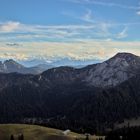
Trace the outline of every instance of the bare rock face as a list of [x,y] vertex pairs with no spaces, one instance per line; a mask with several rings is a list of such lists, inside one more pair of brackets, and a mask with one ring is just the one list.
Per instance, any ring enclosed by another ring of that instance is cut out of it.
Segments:
[[87,76],[85,77],[85,81],[89,83],[88,84],[98,87],[108,87],[115,86],[134,76],[140,68],[140,57],[134,55],[129,53],[119,53],[110,59],[102,63],[95,65],[97,66],[89,67],[91,68],[87,70]]

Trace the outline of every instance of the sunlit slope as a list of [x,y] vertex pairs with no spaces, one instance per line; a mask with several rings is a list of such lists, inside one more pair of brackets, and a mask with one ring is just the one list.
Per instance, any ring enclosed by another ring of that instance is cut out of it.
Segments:
[[84,138],[85,136],[71,132],[69,134],[65,135],[64,136],[63,131],[55,129],[47,128],[48,127],[43,127],[35,125],[16,124],[1,124],[0,127],[0,140],[10,140],[10,136],[13,134],[15,138],[15,140],[18,136],[18,135],[22,134],[24,135],[24,139],[27,140],[75,140],[77,138]]

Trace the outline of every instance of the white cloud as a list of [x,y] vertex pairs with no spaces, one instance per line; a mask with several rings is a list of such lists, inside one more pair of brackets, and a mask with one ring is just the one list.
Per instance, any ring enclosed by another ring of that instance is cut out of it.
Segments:
[[20,53],[16,54],[18,53],[1,53],[0,55],[0,59],[4,59],[2,60],[8,59],[21,60],[28,60],[29,58],[26,54]]
[[137,14],[138,15],[140,16],[140,11],[138,11]]
[[[96,39],[101,38],[99,39],[112,38],[112,39],[119,38],[123,38],[127,37],[127,29],[125,29],[118,34],[112,32],[112,29],[119,29],[120,27],[127,26],[127,27],[136,25],[140,25],[140,23],[115,23],[98,22],[95,23],[92,18],[91,13],[92,13],[89,9],[83,18],[84,17],[87,17],[83,19],[91,23],[72,25],[58,25],[52,26],[54,25],[47,26],[37,25],[33,25],[23,24],[19,22],[15,22],[9,21],[11,22],[0,23],[0,41],[11,42],[16,42],[17,40],[22,41],[32,41],[36,40],[40,41],[49,40],[54,40],[54,41],[59,39],[61,41],[73,41],[76,39],[82,39],[80,38],[87,39]],[[5,36],[5,33],[10,33],[6,35],[8,36]],[[16,32],[16,34],[10,34],[13,33]]]
[[14,22],[10,21],[5,23],[0,24],[0,31],[3,32],[13,32],[19,29],[20,27],[20,23],[18,22]]
[[133,6],[125,5],[114,3],[109,2],[105,2],[97,0],[69,0],[67,1],[76,3],[87,4],[91,4],[105,6],[112,7],[116,7],[124,9],[137,10],[139,10],[140,8],[140,6]]
[[27,34],[22,34],[18,36],[20,37],[27,38],[25,37],[34,38],[49,37],[58,38],[69,37],[80,33],[81,32],[91,29],[93,29],[96,27],[93,25],[63,25],[49,26],[35,25],[31,25],[23,24],[19,22],[15,22],[9,21],[11,22],[0,23],[0,32],[2,33],[6,33],[4,32],[9,33],[18,32],[19,34],[22,33],[29,33]]
[[84,21],[91,23],[95,22],[94,21],[92,17],[92,10],[88,9],[87,9],[86,13],[81,17],[79,18],[82,19]]
[[[49,59],[52,58],[63,58],[68,57],[74,59],[82,60],[89,59],[100,59],[102,60],[110,57],[116,53],[122,51],[128,51],[136,54],[140,54],[140,42],[132,42],[116,41],[112,39],[118,38],[120,39],[127,36],[127,30],[126,26],[119,34],[114,34],[110,32],[110,28],[118,26],[113,24],[103,23],[98,24],[74,25],[64,25],[48,26],[34,25],[30,25],[22,24],[18,22],[17,23],[11,22],[12,23],[6,22],[8,23],[0,23],[0,31],[3,31],[0,36],[0,59],[5,58],[5,59],[9,58],[16,59],[29,59],[37,57]],[[12,34],[10,33],[17,32],[18,30],[19,34]],[[89,13],[89,18],[87,15],[87,19],[90,19],[90,11]],[[21,33],[23,30],[25,34]],[[5,31],[7,36],[2,36],[6,34]],[[99,37],[101,39],[96,39]],[[88,39],[87,34],[89,37]]]
[[79,60],[89,60],[95,59],[104,60],[112,56],[118,52],[122,52],[120,51],[126,52],[130,52],[139,55],[140,53],[140,42],[131,42],[127,41],[127,42],[122,41],[104,40],[77,40],[77,42],[51,42],[23,42],[21,47],[15,48],[10,46],[6,46],[6,44],[2,43],[0,43],[0,58],[11,59],[9,58],[20,60],[25,60],[35,58],[41,58],[45,59],[50,60],[54,58],[69,58]]
[[[60,25],[50,26],[34,25],[30,25],[24,24],[17,22],[8,22],[4,23],[1,23],[0,26],[0,33],[1,31],[0,41],[2,41],[15,42],[19,39],[21,41],[33,41],[37,39],[39,40],[37,41],[42,41],[47,39],[51,39],[55,40],[58,39],[62,39],[59,41],[72,41],[76,39],[77,38],[94,38],[94,39],[99,37],[102,38],[107,37],[107,38],[111,37],[111,32],[110,34],[109,28],[113,25],[106,23],[100,23],[94,24],[93,23],[74,25]],[[91,16],[91,12],[92,11],[88,10],[84,17],[86,17],[83,19],[91,23],[92,19]],[[2,36],[2,33],[12,33],[16,32],[18,34],[10,34],[5,37],[6,36]]]
[[127,31],[127,27],[125,27],[117,36],[118,39],[126,38],[128,36]]

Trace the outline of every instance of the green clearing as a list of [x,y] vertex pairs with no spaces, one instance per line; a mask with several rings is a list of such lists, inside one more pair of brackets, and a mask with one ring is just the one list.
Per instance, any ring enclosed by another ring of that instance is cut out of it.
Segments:
[[[72,132],[71,132],[66,135],[64,135],[62,130],[54,129],[40,126],[36,125],[17,124],[0,124],[0,140],[10,140],[10,137],[13,133],[15,140],[18,140],[18,135],[23,134],[24,136],[24,140],[77,140],[85,140],[85,135],[80,134]],[[99,137],[97,136],[90,136],[89,140],[94,140],[99,139]],[[105,137],[100,137],[100,138],[104,138]]]
[[17,124],[1,124],[0,127],[0,140],[10,140],[11,133],[12,134],[13,134],[16,140],[18,139],[16,137],[22,133],[24,136],[24,140],[75,140],[77,136],[78,139],[79,138],[83,138],[86,136],[75,133],[71,132],[66,136],[64,135],[62,130],[59,130],[45,127],[34,125]]

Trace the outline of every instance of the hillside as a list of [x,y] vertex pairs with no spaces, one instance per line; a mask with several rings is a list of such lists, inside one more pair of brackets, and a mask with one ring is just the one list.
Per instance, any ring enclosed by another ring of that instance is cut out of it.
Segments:
[[68,128],[75,131],[84,133],[89,132],[93,134],[103,132],[108,128],[113,128],[115,123],[122,122],[126,119],[136,118],[135,117],[140,117],[140,57],[127,53],[119,53],[110,59],[102,63],[92,65],[79,69],[68,67],[63,67],[53,68],[46,71],[39,75],[26,75],[14,73],[6,74],[0,74],[0,123],[23,123],[38,124],[60,129],[64,129],[64,130]]
[[[22,134],[23,134],[25,140],[77,140],[84,140],[86,139],[86,135],[84,134],[80,134],[72,132],[71,131],[66,134],[65,131],[60,130],[58,129],[54,129],[46,127],[44,127],[36,125],[19,124],[0,124],[0,140],[10,140],[11,135],[13,135],[15,139],[16,140],[17,140],[18,136]],[[91,140],[95,140],[101,138],[105,139],[104,138],[104,136],[101,136],[89,135],[89,139]]]
[[86,136],[78,134],[71,132],[69,134],[65,135],[64,136],[63,131],[55,129],[47,128],[48,127],[43,127],[35,125],[31,125],[17,124],[4,124],[2,125],[1,123],[0,128],[0,140],[10,140],[10,137],[12,133],[16,139],[18,135],[22,134],[24,135],[24,139],[27,140],[56,140],[56,139],[59,140],[75,140],[76,136],[78,138],[83,138]]

